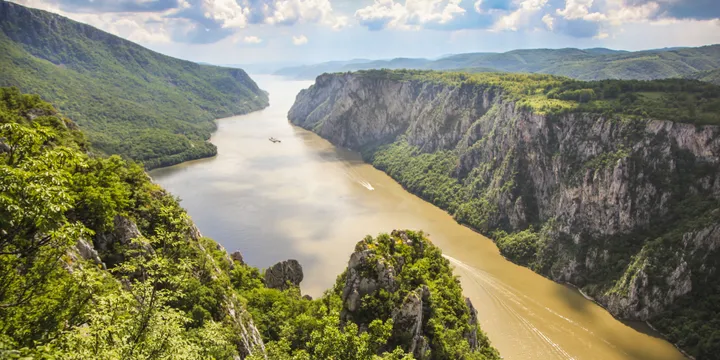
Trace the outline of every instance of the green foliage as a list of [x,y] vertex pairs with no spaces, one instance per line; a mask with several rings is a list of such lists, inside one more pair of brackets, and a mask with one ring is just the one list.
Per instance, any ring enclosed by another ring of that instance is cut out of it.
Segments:
[[500,250],[502,255],[514,262],[520,265],[527,266],[532,266],[539,249],[539,235],[531,228],[510,234],[500,231],[495,232],[492,237],[495,239],[497,245]]
[[501,71],[543,73],[564,76],[585,80],[620,79],[631,79],[646,80],[681,77],[696,71],[713,69],[720,66],[720,46],[715,45],[703,47],[650,51],[627,52],[604,49],[600,51],[573,49],[540,49],[516,50],[499,54],[462,54],[439,60],[428,68],[442,66],[446,68],[472,67],[493,68]]
[[[0,238],[0,357],[24,357],[83,359],[92,358],[115,359],[159,358],[182,359],[228,358],[237,353],[240,339],[231,326],[222,307],[233,299],[229,277],[203,249],[201,240],[190,237],[189,220],[177,202],[152,183],[139,166],[123,161],[119,157],[93,158],[83,153],[83,137],[63,118],[36,96],[21,95],[15,89],[0,89]],[[106,271],[102,265],[82,258],[76,249],[77,243],[92,243],[95,235],[112,233],[118,216],[136,219],[145,237],[136,238],[128,245],[115,244],[114,253],[100,254],[113,267]]]
[[[397,142],[374,149],[370,149],[364,153],[365,158],[377,168],[384,171],[409,191],[446,210],[455,217],[458,222],[468,225],[483,232],[487,230],[489,221],[495,214],[497,210],[490,198],[499,195],[477,190],[483,186],[479,182],[482,177],[480,173],[474,172],[461,181],[453,174],[458,161],[458,154],[454,151],[443,150],[432,153],[423,153],[417,148],[407,143],[403,138]],[[508,171],[507,164],[504,160],[498,167],[490,167],[486,170],[500,177]],[[508,182],[501,188],[501,192],[515,191],[512,183]],[[512,160],[509,155],[505,160]]]
[[[336,287],[317,300],[302,298],[299,289],[292,288],[283,292],[264,287],[260,270],[229,260],[228,254],[212,240],[200,237],[177,200],[152,183],[141,167],[118,156],[94,157],[87,154],[83,134],[39,97],[20,94],[16,89],[0,88],[0,358],[85,359],[232,359],[243,353],[251,359],[265,359],[262,351],[247,342],[256,327],[265,343],[268,359],[409,360],[413,357],[406,353],[408,339],[398,336],[393,327],[392,310],[410,290],[425,284],[432,290],[426,328],[434,359],[498,359],[498,355],[478,326],[468,324],[468,313],[458,281],[453,277],[447,259],[419,233],[408,232],[416,246],[398,245],[396,251],[408,260],[400,276],[401,290],[365,298],[362,322],[341,322],[342,300]],[[391,256],[396,238],[381,234],[377,243],[378,256]],[[481,349],[472,352],[462,336],[472,330],[477,331]],[[117,232],[135,234],[128,242],[117,238]],[[89,250],[99,249],[99,259]]]
[[83,24],[43,11],[25,8],[16,4],[0,0],[0,86],[16,86],[25,92],[37,93],[77,121],[87,133],[95,150],[107,154],[118,154],[144,163],[146,168],[165,166],[188,160],[215,155],[216,147],[206,141],[215,127],[213,119],[257,110],[267,105],[267,95],[241,70],[202,65],[176,59],[153,52],[130,42]]
[[[351,320],[361,326],[372,326],[372,322],[378,319],[391,319],[393,310],[399,308],[407,296],[421,292],[421,287],[426,286],[429,290],[429,298],[423,308],[423,331],[430,346],[430,359],[498,359],[498,354],[491,346],[487,337],[477,326],[469,323],[469,312],[464,300],[459,282],[453,274],[448,260],[443,257],[441,251],[428,240],[422,232],[408,231],[395,231],[391,234],[381,234],[375,238],[367,237],[357,245],[356,251],[360,249],[369,250],[369,256],[396,268],[399,288],[392,293],[382,290],[363,298],[360,309],[351,315]],[[389,348],[400,347],[407,351],[410,329],[395,329],[385,347]],[[476,330],[479,346],[477,351],[471,351],[464,335]],[[335,295],[342,293],[344,280],[340,280],[334,290]],[[375,267],[360,270],[371,277]]]
[[698,80],[711,83],[716,85],[720,85],[720,68],[718,69],[704,71],[695,73],[685,76],[685,78]]
[[704,125],[720,125],[720,87],[694,80],[672,79],[646,81],[628,80],[579,81],[550,75],[506,73],[479,73],[443,72],[416,70],[368,70],[357,72],[357,75],[377,79],[434,83],[458,87],[471,86],[479,91],[485,91],[502,95],[517,102],[518,106],[527,108],[537,113],[556,115],[572,112],[604,114],[610,116],[621,116],[634,119],[644,119],[648,118]]
[[[335,287],[316,300],[309,300],[301,297],[297,289],[282,291],[258,286],[244,289],[240,292],[247,300],[247,305],[265,341],[269,356],[274,359],[408,359],[413,358],[406,354],[411,339],[403,337],[402,331],[393,328],[392,311],[399,308],[404,298],[420,286],[427,286],[431,293],[428,308],[424,315],[424,331],[428,337],[431,350],[430,359],[495,359],[499,357],[478,325],[469,325],[469,313],[458,281],[453,275],[448,261],[442,257],[440,250],[429,242],[421,232],[406,231],[407,236],[414,242],[414,246],[405,244],[396,232],[392,235],[382,234],[375,238],[368,236],[358,244],[356,250],[368,248],[373,250],[372,257],[383,258],[402,272],[396,274],[400,287],[393,293],[383,290],[364,296],[360,309],[342,323],[340,314],[344,311],[341,296],[346,274],[340,275]],[[464,335],[476,329],[480,346],[477,351],[471,351]],[[369,268],[362,271],[375,271]],[[401,260],[405,266],[398,265]]]

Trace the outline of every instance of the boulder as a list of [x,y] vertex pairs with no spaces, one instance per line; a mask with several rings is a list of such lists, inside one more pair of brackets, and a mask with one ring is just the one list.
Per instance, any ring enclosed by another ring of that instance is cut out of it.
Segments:
[[230,254],[230,258],[234,261],[232,262],[237,262],[241,265],[245,265],[245,263],[242,255],[240,251],[234,251],[234,252]]
[[292,259],[280,262],[272,266],[266,270],[264,278],[265,287],[282,290],[285,290],[291,287],[299,287],[300,282],[303,280],[303,272],[302,267],[297,260]]

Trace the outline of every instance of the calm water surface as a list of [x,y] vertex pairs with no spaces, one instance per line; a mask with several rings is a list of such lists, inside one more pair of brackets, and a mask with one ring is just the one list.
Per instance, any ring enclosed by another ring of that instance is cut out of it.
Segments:
[[[273,77],[254,76],[259,85],[270,93],[270,107],[260,112],[218,120],[218,130],[211,140],[218,148],[219,156],[150,172],[154,180],[178,196],[203,233],[219,242],[230,251],[240,250],[251,265],[266,267],[284,259],[295,258],[303,265],[305,279],[301,285],[303,292],[316,297],[332,285],[336,277],[345,267],[356,242],[368,234],[376,234],[398,228],[423,229],[449,258],[461,280],[464,291],[478,309],[481,325],[505,359],[683,359],[682,355],[669,343],[647,333],[645,327],[622,323],[571,288],[550,281],[526,269],[504,260],[490,240],[456,223],[448,214],[407,192],[385,174],[362,162],[358,154],[335,147],[312,133],[289,124],[285,116],[299,90],[310,86],[311,82],[283,81]],[[283,142],[275,144],[267,139],[272,136]]]

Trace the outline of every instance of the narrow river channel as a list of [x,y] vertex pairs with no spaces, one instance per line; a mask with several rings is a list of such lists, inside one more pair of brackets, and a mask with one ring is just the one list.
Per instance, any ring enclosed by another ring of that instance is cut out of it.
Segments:
[[[491,240],[458,224],[445,212],[409,193],[384,173],[362,162],[358,154],[336,147],[312,133],[288,124],[286,115],[298,92],[312,83],[303,81],[286,81],[270,76],[253,76],[259,85],[270,93],[271,106],[260,112],[218,120],[218,130],[210,140],[218,146],[219,156],[152,171],[153,179],[180,198],[203,234],[216,240],[230,251],[240,250],[251,265],[265,267],[289,258],[297,259],[303,266],[305,278],[301,286],[303,292],[316,297],[333,284],[336,277],[346,266],[355,243],[368,234],[375,235],[395,229],[423,229],[450,260],[460,278],[465,293],[478,309],[481,325],[505,359],[651,359],[656,360],[684,358],[672,345],[656,336],[643,325],[621,322],[573,289],[553,282],[503,259]],[[281,139],[280,143],[270,142],[269,137]]]

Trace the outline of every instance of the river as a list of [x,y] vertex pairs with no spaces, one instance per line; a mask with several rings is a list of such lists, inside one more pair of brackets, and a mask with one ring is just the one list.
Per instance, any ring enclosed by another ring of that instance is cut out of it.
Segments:
[[[178,197],[204,235],[213,238],[230,251],[240,250],[249,264],[263,268],[289,258],[297,259],[303,266],[305,277],[301,285],[302,291],[315,297],[331,286],[345,267],[356,242],[368,234],[375,235],[395,229],[423,229],[450,260],[459,276],[466,296],[470,297],[478,310],[481,325],[505,359],[640,359],[667,360],[684,358],[671,344],[654,335],[644,325],[620,322],[572,288],[552,282],[529,270],[506,261],[491,240],[457,223],[445,212],[409,193],[384,173],[363,162],[358,154],[335,147],[313,133],[288,124],[286,115],[298,92],[313,83],[305,81],[284,81],[271,76],[253,76],[259,85],[270,93],[271,106],[259,112],[218,120],[218,129],[211,140],[218,148],[218,156],[151,171],[153,179]],[[277,137],[282,143],[269,142],[268,137]]]

